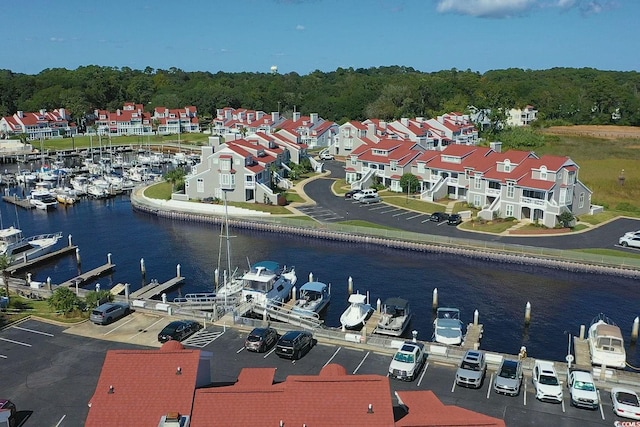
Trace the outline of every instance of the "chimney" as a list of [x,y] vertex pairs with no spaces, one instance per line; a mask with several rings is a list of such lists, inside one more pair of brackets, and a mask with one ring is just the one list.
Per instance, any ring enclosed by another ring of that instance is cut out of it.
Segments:
[[163,416],[161,418],[160,422],[159,427],[179,427],[182,425],[181,422],[182,417],[180,413],[176,411],[174,412],[170,412]]
[[310,119],[311,123],[315,124],[318,120],[318,113],[311,113],[310,115]]
[[300,120],[301,114],[300,112],[295,112],[294,110],[293,117],[293,121],[297,121]]
[[20,118],[24,118],[24,112],[20,110],[18,111],[17,112],[17,116]]
[[401,118],[401,120],[400,120],[402,125],[404,126],[408,126],[409,122],[408,118]]
[[501,152],[502,142],[498,141],[493,141],[495,142],[490,142],[490,149],[498,153]]
[[271,114],[272,120],[275,124],[276,123],[280,120],[280,116],[279,112],[272,112]]

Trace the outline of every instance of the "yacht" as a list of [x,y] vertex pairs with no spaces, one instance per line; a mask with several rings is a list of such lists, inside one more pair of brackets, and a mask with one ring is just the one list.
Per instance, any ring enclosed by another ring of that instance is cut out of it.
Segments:
[[592,322],[588,331],[588,341],[591,357],[591,364],[615,368],[623,369],[626,365],[626,352],[622,335],[620,328],[601,312]]
[[36,235],[31,237],[25,238],[21,229],[10,227],[4,229],[0,229],[0,255],[4,255],[8,256],[12,264],[20,260],[30,260],[51,252],[62,236],[61,232],[49,234]]
[[362,328],[366,320],[370,317],[373,312],[373,307],[366,303],[367,295],[355,293],[350,295],[348,301],[350,305],[347,308],[342,314],[340,318],[341,325],[345,329],[354,330],[358,330]]
[[50,190],[42,189],[34,189],[30,194],[29,199],[30,203],[38,209],[43,210],[52,210],[58,207],[58,202],[56,197],[52,194]]
[[434,341],[442,344],[453,345],[459,345],[462,343],[463,335],[463,324],[460,318],[460,310],[456,308],[444,307],[437,309],[436,318],[434,321]]
[[297,277],[293,268],[289,270],[274,261],[261,261],[251,266],[250,270],[242,276],[243,283],[242,296],[243,300],[254,304],[258,307],[266,308],[274,306],[278,306],[290,299],[292,289],[296,281]]
[[380,334],[394,336],[400,336],[403,334],[411,320],[413,314],[410,307],[409,303],[406,299],[398,298],[387,298],[382,305],[382,315],[374,332]]

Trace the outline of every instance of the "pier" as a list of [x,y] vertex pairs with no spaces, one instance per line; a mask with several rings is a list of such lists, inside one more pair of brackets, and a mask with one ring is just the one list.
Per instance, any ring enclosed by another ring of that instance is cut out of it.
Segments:
[[14,195],[5,195],[4,197],[3,195],[3,200],[8,203],[13,204],[22,208],[27,209],[31,209],[35,208],[35,205],[31,204],[29,200],[25,198],[19,198],[18,196]]
[[591,368],[591,357],[588,342],[586,339],[582,338],[575,336],[577,337],[573,337],[573,341],[575,360],[575,367],[589,369]]
[[21,262],[10,266],[5,270],[11,275],[20,272],[32,267],[45,263],[63,256],[76,251],[77,246],[73,245],[70,245],[63,248],[53,252],[37,257],[37,258]]
[[59,286],[68,287],[76,286],[80,287],[87,281],[94,278],[99,277],[111,271],[115,268],[115,264],[108,262],[101,266],[81,274],[60,284]]
[[461,348],[466,349],[464,350],[472,349],[476,350],[480,348],[480,341],[482,337],[483,331],[483,325],[471,323],[467,325],[467,330],[462,343]]
[[140,289],[136,291],[131,293],[131,298],[138,299],[151,299],[176,286],[184,282],[185,278],[182,276],[177,276],[163,283],[159,283],[157,280],[155,280],[144,286]]

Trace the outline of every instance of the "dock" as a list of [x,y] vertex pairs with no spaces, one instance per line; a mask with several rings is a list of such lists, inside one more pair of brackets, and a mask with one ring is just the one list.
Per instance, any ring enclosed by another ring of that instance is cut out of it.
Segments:
[[30,260],[24,261],[10,266],[5,270],[11,275],[23,271],[30,268],[35,265],[38,265],[63,256],[73,252],[74,254],[78,246],[70,245],[63,248],[38,257]]
[[477,350],[480,346],[480,341],[482,337],[483,331],[483,325],[471,323],[467,325],[467,330],[462,343],[461,348],[466,350],[471,349]]
[[584,368],[591,369],[591,357],[588,342],[586,339],[582,338],[575,336],[577,337],[573,337],[573,341],[575,360],[575,366],[580,368]]
[[99,277],[111,271],[115,268],[115,264],[111,263],[106,263],[106,264],[81,274],[60,284],[59,286],[63,286],[70,287],[76,286],[81,287],[87,281],[94,278]]
[[362,330],[362,331],[364,335],[372,333],[374,333],[376,328],[378,325],[382,316],[382,312],[377,310],[374,310],[373,312],[365,322],[364,326]]
[[166,291],[184,282],[185,278],[182,276],[177,276],[161,284],[156,280],[152,281],[148,284],[144,286],[140,289],[136,291],[131,293],[131,298],[138,299],[150,299],[161,294]]
[[31,204],[29,200],[25,198],[19,198],[18,196],[14,195],[5,195],[4,197],[3,195],[3,200],[8,203],[10,203],[16,205],[25,209],[31,209],[35,208],[35,205]]

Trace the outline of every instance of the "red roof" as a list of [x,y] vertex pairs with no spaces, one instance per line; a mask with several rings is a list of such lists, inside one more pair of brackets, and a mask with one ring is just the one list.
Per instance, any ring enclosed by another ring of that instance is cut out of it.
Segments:
[[163,415],[175,411],[184,414],[190,414],[192,410],[193,400],[201,354],[200,350],[186,350],[178,341],[167,341],[160,350],[108,350],[95,393],[90,401],[90,407],[85,426],[110,427],[137,425],[144,426],[156,426]]

